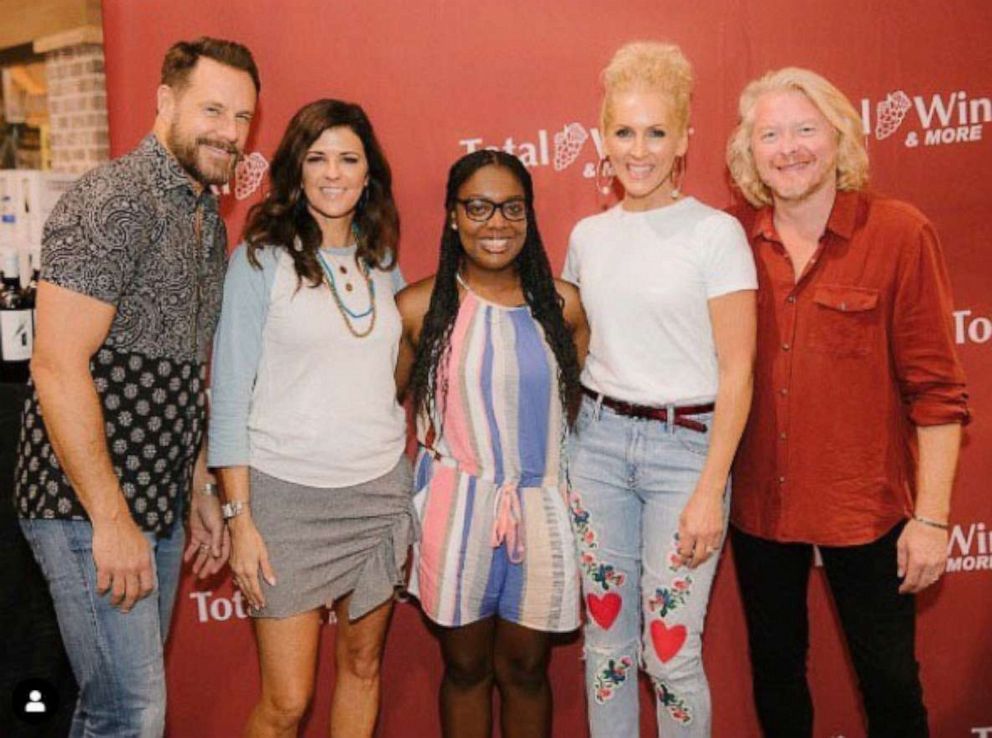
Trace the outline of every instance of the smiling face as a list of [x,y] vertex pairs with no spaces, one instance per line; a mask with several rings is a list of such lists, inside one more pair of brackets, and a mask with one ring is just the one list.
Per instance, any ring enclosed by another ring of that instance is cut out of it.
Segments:
[[486,208],[480,203],[471,201],[488,201],[495,204],[512,203],[504,206],[511,211],[519,209],[518,203],[525,203],[525,194],[523,186],[509,169],[494,165],[486,165],[477,170],[458,189],[458,202],[455,207],[450,221],[458,230],[462,247],[467,257],[466,270],[479,269],[490,271],[500,271],[511,267],[524,245],[527,231],[527,218],[516,220],[507,219],[500,208],[496,207],[489,218],[483,221],[473,219],[468,216]]
[[302,168],[302,186],[309,210],[318,222],[343,218],[353,218],[357,204],[368,181],[369,167],[364,147],[358,135],[346,125],[325,129],[308,149],[304,157]]
[[806,95],[796,89],[765,93],[757,100],[754,107],[750,144],[756,169],[761,180],[769,189],[775,202],[800,202],[820,194],[833,198],[837,182],[838,132]]
[[609,101],[605,145],[606,153],[625,191],[624,207],[629,210],[649,210],[671,204],[672,176],[675,159],[685,154],[688,146],[687,131],[679,125],[671,99],[667,95],[647,90],[629,90],[614,94]]
[[163,143],[192,178],[204,185],[220,185],[229,181],[239,157],[243,153],[258,95],[250,74],[208,58],[200,58],[183,85],[177,89],[164,85],[159,90],[159,112],[165,122]]

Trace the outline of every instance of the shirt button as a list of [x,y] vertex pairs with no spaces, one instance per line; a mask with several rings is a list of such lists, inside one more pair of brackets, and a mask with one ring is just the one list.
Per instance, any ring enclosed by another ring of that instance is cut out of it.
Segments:
[[788,395],[788,388],[781,388],[779,391],[781,395],[785,396]]
[[782,346],[782,350],[785,351],[789,351],[790,349],[790,344],[788,343],[783,343]]
[[796,302],[796,297],[793,295],[789,295],[787,298],[787,302],[791,304]]
[[781,432],[780,435],[780,439],[785,440],[787,437],[787,433],[785,432]]
[[780,476],[778,479],[779,484],[784,484],[786,480],[787,479],[783,476]]

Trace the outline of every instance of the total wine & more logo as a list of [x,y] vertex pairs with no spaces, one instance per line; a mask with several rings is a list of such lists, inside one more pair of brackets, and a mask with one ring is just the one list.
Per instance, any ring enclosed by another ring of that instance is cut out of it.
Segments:
[[582,175],[587,178],[594,178],[597,163],[603,155],[603,141],[600,129],[593,127],[588,128],[577,122],[570,122],[558,130],[538,129],[533,136],[521,137],[508,136],[501,142],[486,141],[483,137],[462,138],[457,142],[466,154],[482,149],[500,150],[518,157],[524,165],[530,168],[551,167],[557,172],[567,169],[577,162],[587,148],[591,154],[582,165]]
[[974,97],[964,90],[926,95],[911,95],[900,89],[886,94],[885,99],[874,102],[868,98],[861,99],[861,114],[865,136],[874,135],[877,140],[887,139],[899,132],[904,145],[909,148],[979,142],[983,139],[984,124],[992,121],[992,100],[988,97]]
[[[992,570],[992,531],[988,530],[985,522],[974,522],[966,524],[956,524],[951,528],[949,536],[946,567],[948,573]],[[991,734],[986,738],[992,738]]]
[[960,345],[968,343],[984,344],[992,340],[992,316],[986,316],[969,309],[953,310],[955,342]]

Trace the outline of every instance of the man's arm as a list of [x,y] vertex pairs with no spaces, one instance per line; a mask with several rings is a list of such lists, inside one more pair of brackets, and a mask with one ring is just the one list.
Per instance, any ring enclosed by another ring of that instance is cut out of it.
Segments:
[[898,572],[903,579],[899,592],[910,593],[921,591],[938,580],[945,568],[948,533],[940,527],[948,524],[950,500],[961,437],[961,426],[970,419],[964,375],[956,354],[951,316],[953,306],[949,281],[937,234],[929,222],[924,221],[900,253],[895,301],[893,307],[892,345],[900,391],[907,404],[909,417],[916,427],[918,455],[914,517],[908,521],[897,544]]
[[116,311],[115,306],[42,280],[37,291],[37,331],[31,369],[47,431],[56,455],[93,525],[93,555],[97,571],[97,590],[101,594],[111,589],[111,601],[126,613],[137,600],[152,592],[154,585],[150,546],[133,520],[113,469],[106,443],[102,410],[89,368],[90,359],[106,338]]
[[946,525],[949,517],[951,493],[956,469],[961,437],[961,424],[945,424],[941,425],[916,427],[919,457],[916,478],[917,492],[914,517],[908,521],[897,544],[898,574],[903,580],[899,591],[903,593],[919,592],[937,581],[943,573],[946,564],[948,537],[948,531],[930,523]]

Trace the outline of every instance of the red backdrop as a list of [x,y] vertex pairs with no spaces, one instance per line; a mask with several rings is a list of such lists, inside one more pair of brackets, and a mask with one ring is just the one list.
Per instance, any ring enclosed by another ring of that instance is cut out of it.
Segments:
[[[796,64],[816,69],[836,83],[864,114],[875,189],[912,201],[934,220],[942,236],[955,290],[959,347],[970,381],[976,421],[967,431],[953,510],[950,575],[920,599],[919,651],[934,737],[992,738],[992,515],[987,481],[992,473],[992,384],[992,311],[989,207],[992,200],[992,5],[986,1],[867,3],[856,0],[755,0],[640,0],[559,2],[449,0],[333,2],[326,0],[103,0],[113,155],[129,150],[151,127],[160,59],[173,40],[205,34],[241,40],[253,50],[264,80],[259,113],[248,148],[270,157],[292,112],[317,97],[338,97],[362,103],[373,121],[392,164],[403,225],[400,262],[409,280],[432,272],[442,220],[443,183],[449,163],[474,145],[512,146],[533,168],[541,226],[556,269],[563,261],[568,231],[577,220],[605,205],[587,174],[597,158],[598,75],[614,49],[627,40],[646,37],[676,41],[694,63],[697,77],[687,191],[718,207],[730,201],[722,155],[743,84],[770,68]],[[250,628],[226,578],[203,585],[183,581],[168,654],[170,737],[223,738],[238,734],[259,690],[258,670]],[[438,735],[435,692],[441,669],[437,649],[413,604],[398,607],[386,650],[381,737]],[[715,737],[759,736],[750,697],[747,648],[732,561],[727,556],[721,565],[707,623],[705,657],[713,693]],[[864,737],[854,679],[820,575],[811,592],[813,634],[810,674],[817,709],[816,738]],[[554,652],[555,736],[586,735],[579,640],[575,637]],[[322,646],[316,701],[303,735],[326,736],[331,686],[333,626],[327,628]],[[555,155],[555,134],[573,122],[572,132],[588,136],[573,162]],[[247,200],[226,197],[225,212],[233,242],[257,193]],[[651,710],[645,705],[644,734],[650,735]]]

